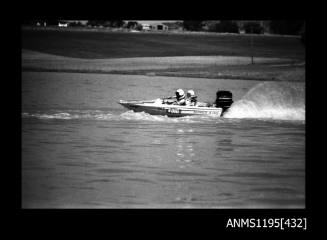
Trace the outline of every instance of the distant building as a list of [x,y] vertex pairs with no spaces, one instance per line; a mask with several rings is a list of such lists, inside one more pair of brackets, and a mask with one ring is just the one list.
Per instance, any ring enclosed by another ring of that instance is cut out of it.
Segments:
[[60,22],[58,24],[59,27],[68,27],[68,23],[64,23]]
[[179,21],[174,21],[176,22],[163,22],[162,24],[166,25],[167,26],[169,31],[182,31],[183,29],[183,22]]
[[140,25],[142,25],[142,30],[148,31],[152,30],[152,25],[148,24],[144,24],[146,23]]
[[158,24],[156,23],[148,24],[150,23],[144,23],[140,24],[142,25],[142,30],[147,31],[168,31],[169,29],[167,25],[159,23]]
[[153,30],[162,31],[168,31],[168,26],[167,26],[163,24],[154,24],[156,25],[152,25],[153,29]]
[[256,20],[242,20],[240,21],[235,21],[239,27],[240,31],[240,33],[245,33],[244,29],[244,25],[247,23],[258,23],[262,28],[264,33],[270,32],[270,28],[269,25],[270,21]]
[[59,22],[63,23],[67,23],[68,25],[68,27],[75,26],[86,26],[88,21],[86,20],[62,20]]

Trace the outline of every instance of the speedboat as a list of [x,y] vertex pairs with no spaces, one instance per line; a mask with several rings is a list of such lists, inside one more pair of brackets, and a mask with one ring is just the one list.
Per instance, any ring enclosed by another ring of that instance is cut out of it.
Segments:
[[120,100],[118,103],[127,108],[136,112],[144,112],[148,113],[152,115],[162,115],[170,117],[178,117],[198,115],[208,115],[212,116],[221,117],[226,112],[233,102],[231,92],[227,91],[217,91],[217,99],[215,104],[201,103],[197,104],[194,106],[177,105],[166,103],[165,99],[160,98],[152,100]]

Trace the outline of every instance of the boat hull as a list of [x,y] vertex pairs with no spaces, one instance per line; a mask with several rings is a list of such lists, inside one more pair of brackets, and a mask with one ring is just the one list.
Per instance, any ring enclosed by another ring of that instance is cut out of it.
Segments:
[[118,103],[127,108],[136,112],[144,112],[148,113],[152,115],[161,115],[171,117],[181,117],[186,116],[203,115],[207,115],[212,116],[221,117],[223,112],[222,108],[208,107],[188,106],[184,106],[168,104],[162,104],[159,100],[141,101],[128,101],[120,100]]

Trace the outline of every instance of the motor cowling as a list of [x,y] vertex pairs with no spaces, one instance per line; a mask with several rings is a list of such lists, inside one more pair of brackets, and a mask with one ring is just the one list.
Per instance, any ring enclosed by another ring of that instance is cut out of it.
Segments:
[[224,90],[220,90],[222,91],[217,91],[216,96],[216,107],[220,107],[223,109],[223,113],[224,112],[231,106],[233,102],[232,97],[232,92]]

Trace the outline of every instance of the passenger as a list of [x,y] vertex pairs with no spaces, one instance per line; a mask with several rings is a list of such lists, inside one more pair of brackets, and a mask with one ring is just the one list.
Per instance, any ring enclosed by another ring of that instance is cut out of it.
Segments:
[[188,90],[186,100],[186,105],[189,106],[196,106],[197,102],[197,96],[195,94],[193,90]]
[[176,95],[176,100],[174,104],[181,105],[185,105],[186,103],[185,95],[183,90],[182,89],[178,89],[178,91],[177,89],[175,93]]

